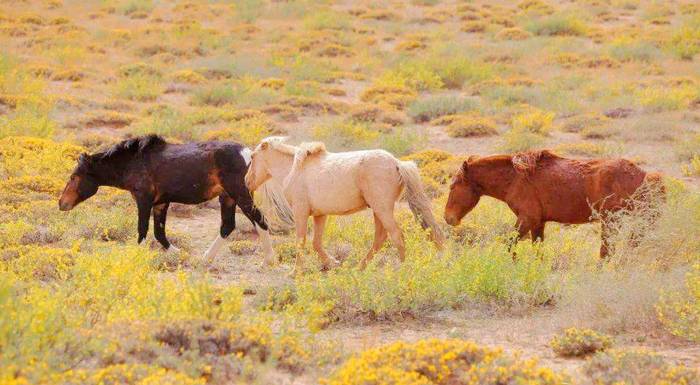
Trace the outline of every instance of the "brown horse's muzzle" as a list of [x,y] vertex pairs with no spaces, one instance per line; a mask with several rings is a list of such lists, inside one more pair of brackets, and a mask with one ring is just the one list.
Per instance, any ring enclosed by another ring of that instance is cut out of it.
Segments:
[[59,202],[59,210],[62,211],[69,211],[74,208],[75,205],[67,202],[62,199],[60,199]]
[[452,226],[458,226],[461,221],[461,219],[454,215],[448,214],[446,212],[444,217],[446,222],[446,223]]

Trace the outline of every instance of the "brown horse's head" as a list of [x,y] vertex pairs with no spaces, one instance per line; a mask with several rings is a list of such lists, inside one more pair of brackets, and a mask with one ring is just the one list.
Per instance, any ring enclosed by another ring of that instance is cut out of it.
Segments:
[[255,148],[251,155],[251,159],[249,167],[245,177],[245,184],[249,191],[253,192],[260,186],[266,182],[271,176],[268,165],[269,152],[271,151],[271,146],[266,137],[256,148]]
[[445,209],[444,217],[447,223],[453,226],[458,225],[463,217],[475,207],[481,197],[481,193],[477,184],[470,180],[469,175],[469,162],[473,159],[471,156],[469,160],[463,162],[463,165],[453,178],[450,188],[450,191]]
[[91,197],[97,192],[99,185],[95,177],[91,172],[93,159],[88,154],[82,154],[79,159],[77,166],[71,175],[69,180],[66,185],[59,200],[59,209],[62,211],[69,211],[83,201]]

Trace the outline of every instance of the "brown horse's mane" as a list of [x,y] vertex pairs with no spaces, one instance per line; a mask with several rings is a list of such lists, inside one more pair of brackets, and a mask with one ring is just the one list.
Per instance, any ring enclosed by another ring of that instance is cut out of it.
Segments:
[[[103,160],[125,154],[135,154],[142,153],[152,148],[160,145],[167,144],[166,140],[160,136],[155,134],[151,134],[149,135],[137,137],[125,140],[118,143],[106,150],[89,156],[90,160]],[[86,161],[88,157],[81,157],[82,162]]]
[[539,162],[548,159],[562,158],[549,150],[541,150],[521,152],[514,154],[511,159],[514,169],[519,173],[527,176],[532,174],[536,169]]

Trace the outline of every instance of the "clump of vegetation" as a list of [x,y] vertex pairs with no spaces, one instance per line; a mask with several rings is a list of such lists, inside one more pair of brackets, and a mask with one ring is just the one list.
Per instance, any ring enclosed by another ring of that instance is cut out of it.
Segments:
[[415,122],[426,122],[441,116],[455,114],[476,109],[478,105],[476,99],[452,96],[435,96],[429,98],[416,100],[408,107],[408,114],[412,117]]
[[318,126],[313,129],[313,135],[314,139],[326,142],[331,148],[336,147],[340,149],[358,149],[368,147],[375,143],[380,134],[378,131],[371,129],[369,125],[365,123],[352,121],[346,122],[336,121],[329,124],[323,124]]
[[697,17],[695,19],[676,30],[668,43],[669,49],[678,57],[683,60],[692,60],[695,55],[700,52],[700,22]]
[[505,28],[498,32],[495,37],[500,40],[506,40],[519,41],[529,39],[533,35],[531,33],[520,28],[513,27],[511,28]]
[[543,136],[522,128],[514,128],[501,135],[499,144],[497,146],[497,150],[510,153],[513,152],[520,152],[535,149],[542,146],[544,142],[544,138]]
[[593,354],[597,352],[605,350],[611,347],[612,343],[612,339],[608,336],[589,329],[584,329],[570,328],[565,330],[563,335],[555,336],[550,343],[551,347],[557,355],[564,357],[581,357]]
[[700,384],[700,374],[697,370],[669,364],[659,355],[643,350],[617,350],[597,354],[585,365],[585,373],[595,384],[608,385],[653,385],[676,384]]
[[514,130],[520,130],[542,135],[547,135],[551,130],[553,126],[553,122],[555,115],[554,113],[536,109],[531,109],[514,115],[511,120],[511,125]]
[[675,292],[665,293],[657,307],[658,314],[661,321],[672,334],[685,338],[692,341],[700,341],[700,264],[694,266],[692,271],[687,273],[684,290]]
[[497,134],[496,125],[492,119],[476,114],[470,114],[457,116],[447,125],[446,132],[452,137],[462,137],[485,136]]
[[481,384],[514,383],[525,382],[529,384],[548,385],[565,384],[566,378],[548,369],[538,367],[535,361],[523,361],[507,356],[500,351],[481,347],[471,342],[459,340],[447,340],[429,339],[410,344],[402,341],[366,351],[350,360],[329,378],[321,382],[326,385],[368,385],[394,383],[429,384],[476,383]]
[[376,85],[368,88],[363,91],[360,98],[365,102],[370,102],[381,105],[384,104],[399,109],[403,109],[416,98],[417,94],[414,90],[405,86],[390,86]]
[[547,16],[535,19],[527,23],[526,30],[536,35],[553,36],[580,36],[585,34],[587,29],[586,24],[574,15],[566,14],[555,14],[553,15]]
[[280,133],[272,121],[264,116],[253,116],[255,117],[246,118],[234,121],[230,123],[224,128],[212,130],[208,131],[202,135],[204,140],[229,140],[238,142],[253,147],[259,143],[263,138]]

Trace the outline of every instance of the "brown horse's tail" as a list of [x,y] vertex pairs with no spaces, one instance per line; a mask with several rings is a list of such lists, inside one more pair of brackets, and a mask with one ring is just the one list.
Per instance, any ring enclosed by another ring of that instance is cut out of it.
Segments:
[[658,173],[647,173],[644,179],[648,196],[647,199],[652,200],[658,199],[661,201],[665,201],[666,195],[666,190],[665,186],[663,182],[663,178],[662,174]]
[[441,248],[445,240],[442,232],[433,215],[430,201],[424,191],[417,166],[414,162],[406,161],[399,161],[397,167],[400,175],[401,181],[406,190],[406,198],[410,208],[416,218],[424,229],[430,228],[432,240]]

